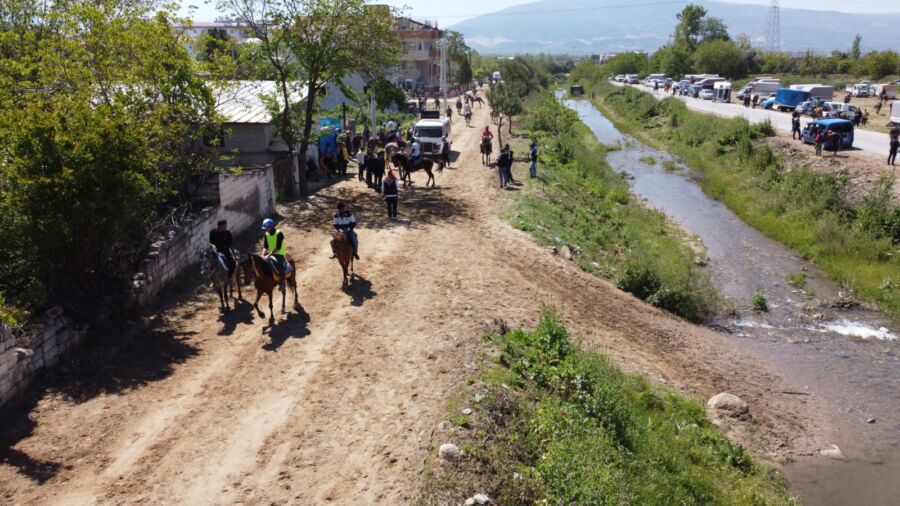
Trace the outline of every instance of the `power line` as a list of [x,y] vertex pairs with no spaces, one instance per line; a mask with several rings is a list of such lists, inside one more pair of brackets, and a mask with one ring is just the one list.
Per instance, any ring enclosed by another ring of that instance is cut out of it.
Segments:
[[780,15],[779,0],[771,0],[767,16],[766,48],[770,52],[776,52],[780,51]]

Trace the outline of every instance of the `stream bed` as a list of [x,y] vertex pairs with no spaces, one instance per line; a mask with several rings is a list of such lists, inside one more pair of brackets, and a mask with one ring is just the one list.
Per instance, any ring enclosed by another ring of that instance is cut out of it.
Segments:
[[[707,268],[714,284],[734,311],[718,317],[710,324],[741,348],[751,351],[773,366],[799,394],[809,393],[825,400],[832,412],[835,431],[831,436],[846,458],[837,460],[820,455],[802,457],[782,470],[790,482],[790,490],[807,504],[862,505],[900,504],[900,340],[900,325],[872,309],[853,304],[842,289],[813,264],[744,223],[723,204],[705,195],[689,169],[665,152],[653,149],[622,133],[587,100],[564,100],[604,145],[618,147],[606,155],[613,170],[627,174],[632,193],[639,196],[703,242],[708,257]],[[763,294],[770,310],[766,312],[755,311],[749,306],[756,293]]]

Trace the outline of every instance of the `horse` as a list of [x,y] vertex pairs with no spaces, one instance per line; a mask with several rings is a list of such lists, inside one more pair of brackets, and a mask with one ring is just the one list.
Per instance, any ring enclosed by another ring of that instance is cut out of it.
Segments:
[[492,108],[490,112],[491,122],[495,124],[498,123],[499,117],[499,112]]
[[391,161],[396,166],[401,167],[401,179],[404,183],[402,187],[406,187],[412,184],[411,177],[411,173],[420,170],[424,170],[428,176],[425,187],[431,181],[432,187],[436,187],[436,180],[433,173],[434,164],[438,166],[437,171],[442,172],[445,164],[441,161],[435,161],[429,158],[422,158],[415,167],[407,167],[408,163],[408,158],[404,155],[398,153],[392,157]]
[[486,166],[490,164],[492,152],[492,140],[488,138],[483,138],[480,144],[480,150],[482,157],[482,163]]
[[[241,284],[236,266],[231,272],[227,267],[214,246],[211,246],[200,254],[200,265],[201,275],[212,282],[220,301],[220,310],[226,312],[230,310],[228,301],[233,295],[233,284],[237,286],[238,292],[238,298],[235,300],[242,300],[241,288]],[[236,253],[232,250],[232,258],[239,258]]]
[[394,155],[401,152],[406,147],[406,143],[398,141],[387,143],[384,147],[386,160],[392,160]]
[[336,230],[332,234],[331,246],[334,254],[337,258],[343,272],[342,288],[347,288],[352,277],[353,273],[353,245],[345,230]]
[[470,126],[471,121],[472,117],[472,113],[470,109],[468,112],[466,112],[464,116],[467,127]]
[[461,98],[457,98],[456,103],[457,114],[460,115],[462,114],[463,103]]
[[476,96],[471,99],[471,102],[472,100],[473,104],[475,103],[479,104],[479,109],[481,108],[484,103],[484,100],[480,97]]
[[[241,261],[245,279],[253,279],[258,294],[253,305],[261,317],[265,317],[265,313],[259,309],[258,303],[263,293],[269,296],[270,320],[274,319],[273,300],[273,293],[275,286],[279,285],[279,280],[272,264],[261,256],[256,254],[248,254],[247,258]],[[293,290],[295,306],[299,304],[296,280],[294,260],[288,255],[285,262],[291,267],[283,281]],[[286,289],[282,284],[280,288],[282,295],[282,313],[285,312]]]

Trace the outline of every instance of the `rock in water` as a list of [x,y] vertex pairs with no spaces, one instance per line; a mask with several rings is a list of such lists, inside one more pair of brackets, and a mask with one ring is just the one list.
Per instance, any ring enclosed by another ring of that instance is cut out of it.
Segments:
[[442,460],[451,460],[455,459],[460,456],[461,452],[459,448],[455,445],[450,443],[445,443],[440,446],[439,451],[439,455]]
[[819,453],[824,456],[837,460],[844,460],[845,457],[837,445],[832,444],[831,448],[820,450]]
[[710,398],[707,404],[707,409],[711,418],[718,418],[721,416],[743,420],[747,420],[751,417],[748,404],[737,396],[726,392],[722,392]]

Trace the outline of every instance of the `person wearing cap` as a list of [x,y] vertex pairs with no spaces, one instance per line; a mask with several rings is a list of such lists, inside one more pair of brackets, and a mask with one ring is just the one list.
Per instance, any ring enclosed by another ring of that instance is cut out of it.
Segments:
[[230,274],[233,273],[236,267],[236,260],[233,255],[232,247],[233,243],[233,236],[227,227],[227,221],[223,219],[218,221],[216,229],[210,230],[209,235],[209,244],[214,248],[225,264]]
[[273,219],[268,218],[263,221],[262,228],[264,232],[263,243],[263,252],[262,256],[268,260],[274,260],[279,276],[283,278],[286,271],[286,264],[285,260],[286,250],[283,231],[277,230]]
[[[357,223],[356,217],[346,208],[346,204],[340,201],[337,205],[337,213],[335,213],[333,220],[333,225],[335,229],[345,232],[352,243],[354,252],[353,254],[355,259],[359,261],[358,248],[359,250],[358,238],[354,229]],[[335,258],[334,254],[331,258]]]

